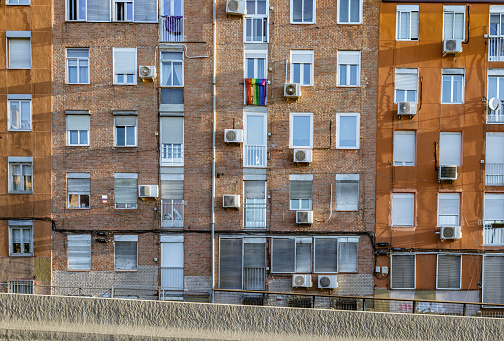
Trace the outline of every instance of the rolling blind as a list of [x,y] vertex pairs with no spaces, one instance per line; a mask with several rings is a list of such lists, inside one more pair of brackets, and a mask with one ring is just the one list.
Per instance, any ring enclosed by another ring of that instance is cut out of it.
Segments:
[[87,235],[67,235],[68,249],[68,270],[91,270],[91,235],[87,234]]
[[342,179],[336,178],[336,210],[358,210],[359,198],[359,184],[358,180]]
[[115,186],[114,190],[115,194],[115,204],[137,204],[137,179],[127,178],[115,178]]
[[360,51],[338,51],[337,57],[338,59],[338,64],[347,64],[356,65],[360,64]]
[[222,289],[242,289],[242,239],[220,239],[219,256],[219,287]]
[[115,116],[115,126],[136,126],[137,116]]
[[136,48],[114,48],[114,62],[115,74],[136,74]]
[[415,131],[394,131],[393,154],[394,165],[414,165],[415,161]]
[[312,199],[312,192],[313,182],[311,181],[303,181],[291,180],[290,183],[290,199]]
[[490,132],[492,133],[487,133],[486,138],[486,154],[485,161],[488,165],[488,163],[504,163],[504,149],[501,147],[504,146],[504,133],[496,133]]
[[291,63],[313,63],[314,56],[313,51],[292,51],[292,55],[291,59],[292,59]]
[[338,272],[358,272],[358,238],[338,238]]
[[415,255],[392,255],[391,262],[391,287],[394,289],[415,289]]
[[485,255],[483,259],[483,278],[482,299],[484,303],[493,303],[504,304],[504,256],[495,256]]
[[321,272],[334,273],[338,271],[337,262],[337,238],[315,238],[315,255],[314,260],[315,268],[315,272]]
[[67,115],[67,130],[89,130],[90,128],[90,116],[88,115]]
[[31,68],[31,55],[30,38],[8,38],[9,48],[9,68],[14,69],[27,69]]
[[184,129],[183,124],[183,117],[161,117],[161,142],[167,144],[182,144],[183,142]]
[[461,269],[462,255],[443,255],[439,254],[437,260],[437,289],[460,289],[461,285]]
[[441,132],[440,135],[439,160],[439,165],[452,165],[461,166],[461,132]]
[[296,238],[296,272],[300,273],[304,272],[309,274],[311,272],[312,260],[312,238]]
[[504,220],[504,194],[497,194],[485,193],[484,214],[484,220],[495,221],[499,221]]
[[[157,0],[134,0],[134,22],[158,22],[157,7]],[[169,6],[169,1],[167,4],[165,1],[165,4]]]
[[111,5],[110,1],[104,0],[87,0],[87,22],[105,22],[110,21],[111,16],[110,15],[110,11]]
[[71,193],[86,194],[90,194],[90,179],[88,178],[68,178],[67,181],[68,189],[67,189],[69,194]]
[[272,272],[283,272],[292,273],[296,270],[294,268],[295,258],[295,238],[272,238]]
[[414,222],[414,193],[392,193],[392,226],[413,226]]
[[172,199],[183,200],[184,198],[184,181],[182,180],[162,180],[161,183],[161,199]]
[[265,181],[258,181],[252,180],[254,181],[244,181],[245,195],[245,199],[265,199]]
[[119,241],[115,240],[115,270],[137,270],[137,241]]
[[396,69],[395,76],[395,90],[418,90],[418,69]]

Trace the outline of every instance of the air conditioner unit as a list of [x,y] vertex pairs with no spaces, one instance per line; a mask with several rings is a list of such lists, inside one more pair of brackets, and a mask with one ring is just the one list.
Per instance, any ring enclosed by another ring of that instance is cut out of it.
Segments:
[[403,116],[408,115],[411,119],[415,114],[416,116],[416,102],[398,102],[397,105],[397,114],[400,118]]
[[154,198],[159,196],[158,193],[158,185],[140,185],[139,188],[139,197],[149,197]]
[[301,84],[297,83],[285,83],[284,86],[284,96],[287,98],[297,98],[301,96]]
[[462,40],[458,39],[448,39],[443,41],[443,55],[452,54],[458,54],[458,53],[462,52]]
[[151,80],[155,78],[156,77],[156,73],[155,66],[140,66],[139,69],[139,77],[143,79],[141,80]]
[[223,195],[223,207],[226,208],[239,208],[240,206],[240,195]]
[[296,223],[299,224],[313,224],[313,211],[296,211]]
[[227,14],[231,15],[235,15],[244,16],[246,13],[246,1],[244,0],[227,0],[226,10]]
[[335,275],[319,275],[318,278],[318,288],[327,289],[333,289],[338,287],[337,276]]
[[292,287],[305,287],[307,288],[312,287],[313,283],[312,285],[311,275],[306,275],[294,274],[292,278]]
[[440,239],[443,241],[447,239],[456,240],[461,239],[462,237],[461,226],[442,226],[441,229],[440,235]]
[[455,165],[440,165],[439,168],[438,180],[441,182],[442,181],[453,181],[457,180],[457,166]]
[[312,150],[310,149],[294,149],[294,162],[303,162],[308,163],[312,162]]
[[225,142],[230,143],[242,143],[243,141],[243,130],[241,129],[225,129],[224,138]]

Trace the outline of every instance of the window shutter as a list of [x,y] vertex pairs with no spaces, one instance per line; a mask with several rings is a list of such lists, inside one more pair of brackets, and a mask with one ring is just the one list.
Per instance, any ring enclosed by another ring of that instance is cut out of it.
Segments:
[[308,64],[313,63],[314,56],[313,51],[299,52],[301,51],[292,51],[292,57],[291,55],[292,60],[291,63],[306,63]]
[[410,16],[411,24],[411,39],[418,39],[419,21],[419,12],[417,11],[415,12],[411,12]]
[[[134,0],[134,22],[158,22],[157,7],[157,0]],[[171,2],[165,2],[165,6],[169,6]]]
[[415,161],[415,132],[411,131],[394,131],[393,154],[394,164],[399,165],[413,165]]
[[272,238],[272,272],[283,272],[292,273],[296,270],[294,268],[295,252],[295,238]]
[[114,62],[115,74],[136,74],[136,48],[114,48]]
[[136,126],[137,116],[115,116],[115,125],[118,126]]
[[115,240],[115,270],[137,270],[137,241],[119,241]]
[[68,183],[68,193],[89,194],[90,192],[90,179],[88,178],[69,178],[67,179]]
[[338,64],[347,64],[356,65],[360,64],[360,51],[338,51],[337,57],[338,59]]
[[485,159],[486,163],[504,163],[504,149],[501,147],[504,146],[504,133],[487,133],[486,140],[486,155]]
[[410,193],[392,193],[392,226],[413,226],[414,222],[414,194]]
[[90,128],[90,116],[88,115],[67,115],[67,130],[89,130]]
[[461,283],[461,263],[462,259],[460,255],[438,255],[437,264],[437,289],[460,289]]
[[175,268],[184,268],[184,251],[183,247],[184,243],[182,242],[177,243],[173,242],[161,242],[162,251],[161,249],[162,255],[162,267]]
[[493,194],[485,193],[484,220],[493,221],[499,221],[504,220],[504,194]]
[[312,199],[312,192],[313,182],[311,181],[295,181],[291,180],[290,183],[290,199]]
[[338,271],[337,264],[337,238],[315,238],[315,272],[335,273]]
[[219,256],[219,285],[221,289],[242,289],[242,239],[220,239]]
[[110,1],[106,0],[87,0],[87,14],[88,22],[106,22],[110,21]]
[[392,265],[391,263],[392,270],[391,287],[394,289],[415,289],[415,255],[392,255]]
[[67,235],[68,247],[68,270],[91,270],[91,235]]
[[441,132],[440,135],[439,161],[439,165],[455,165],[460,166],[461,150],[461,133],[457,132]]
[[296,238],[296,273],[310,273],[312,264],[312,238]]
[[265,243],[247,243],[245,238],[244,243],[244,268],[265,268]]
[[182,144],[183,142],[184,129],[183,124],[183,117],[161,117],[161,139],[162,143],[167,144]]
[[439,193],[439,205],[438,209],[439,219],[438,224],[439,226],[452,225],[458,225],[459,223],[458,219],[460,208],[460,195],[457,193]]
[[336,210],[358,210],[359,198],[359,187],[358,174],[356,179],[349,179],[347,175],[336,175]]
[[395,90],[417,90],[418,86],[418,73],[417,69],[396,69],[395,78]]
[[245,198],[248,199],[265,199],[265,181],[244,181],[245,193]]
[[125,178],[115,178],[115,203],[124,204],[137,204],[137,179]]
[[504,304],[504,256],[495,256],[485,255],[483,261],[483,285],[482,294],[484,303],[491,303]]
[[184,198],[184,181],[180,180],[175,181],[173,180],[162,180],[161,183],[161,199],[172,199],[183,200]]
[[338,238],[338,272],[358,272],[358,238],[354,241],[349,238]]
[[30,38],[8,38],[9,46],[9,68],[16,69],[27,69],[31,68],[31,55]]

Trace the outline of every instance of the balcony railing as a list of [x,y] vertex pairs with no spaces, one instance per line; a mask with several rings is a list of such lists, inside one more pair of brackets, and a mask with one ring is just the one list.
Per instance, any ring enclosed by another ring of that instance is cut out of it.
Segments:
[[183,290],[184,288],[183,278],[184,274],[184,268],[177,268],[161,267],[161,290],[175,291],[176,290]]
[[245,145],[244,148],[245,148],[244,165],[246,167],[256,167],[261,168],[266,167],[267,157],[267,145]]
[[244,203],[244,228],[251,228],[255,229],[260,228],[266,228],[266,203]]
[[184,201],[176,199],[162,199],[161,204],[162,208],[161,213],[162,213],[161,222],[161,228],[182,228],[184,225]]
[[494,110],[489,110],[488,113],[487,119],[487,123],[504,123],[504,108],[502,105],[498,110],[492,111]]
[[504,61],[504,37],[489,37],[488,40],[488,60],[492,62],[492,61],[495,62]]
[[244,290],[265,290],[265,276],[266,270],[263,266],[258,268],[244,268],[243,271],[244,286]]
[[504,228],[493,228],[491,224],[495,222],[493,221],[485,221],[484,232],[484,245],[487,246],[504,246]]
[[499,186],[503,186],[504,184],[504,163],[486,163],[485,168],[485,184],[488,185]]
[[160,38],[162,42],[181,42],[184,40],[183,21],[184,21],[182,16],[161,16],[160,25]]
[[183,144],[162,144],[161,149],[161,166],[184,166],[184,149]]

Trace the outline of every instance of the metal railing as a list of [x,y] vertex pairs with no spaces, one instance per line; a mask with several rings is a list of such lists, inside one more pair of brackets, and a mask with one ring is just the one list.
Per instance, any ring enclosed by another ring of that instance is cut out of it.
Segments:
[[497,110],[489,110],[488,112],[487,119],[487,123],[504,123],[504,107],[502,106]]
[[251,268],[243,268],[243,277],[245,290],[265,290],[266,267],[257,267]]
[[493,228],[491,224],[495,221],[485,221],[484,228],[484,245],[487,246],[503,246],[504,244],[504,228]]
[[244,203],[244,228],[251,228],[255,229],[260,228],[266,228],[266,203]]
[[161,166],[184,166],[184,148],[183,144],[162,144],[161,149]]
[[504,185],[504,163],[486,163],[485,166],[485,184],[488,185],[497,185],[501,186]]
[[184,270],[183,268],[161,267],[161,289],[164,292],[169,291],[173,291],[184,290],[184,279],[183,281]]
[[245,148],[244,165],[246,167],[259,167],[261,168],[266,167],[267,159],[267,145],[245,145],[244,148]]
[[504,61],[504,37],[489,37],[488,40],[488,60],[492,62],[495,62]]
[[184,18],[181,16],[161,16],[160,21],[160,40],[163,42],[180,42],[184,41],[184,24],[183,26]]
[[184,227],[184,200],[172,199],[161,199],[161,228],[180,228]]

